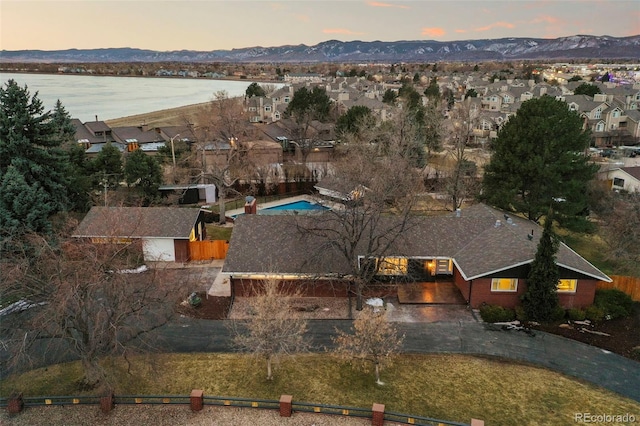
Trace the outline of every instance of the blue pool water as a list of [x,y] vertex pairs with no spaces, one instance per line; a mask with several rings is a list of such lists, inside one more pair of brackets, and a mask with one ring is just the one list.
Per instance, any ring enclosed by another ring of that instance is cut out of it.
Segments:
[[298,201],[281,205],[271,207],[262,209],[262,211],[269,210],[273,211],[274,210],[326,210],[327,208],[321,205],[302,200],[303,201]]
[[[319,212],[330,209],[324,206],[307,201],[302,200],[300,201],[292,202],[267,208],[259,209],[257,213],[261,215],[271,215],[294,214],[305,214]],[[245,213],[239,213],[241,214],[231,216],[235,218],[242,215]]]

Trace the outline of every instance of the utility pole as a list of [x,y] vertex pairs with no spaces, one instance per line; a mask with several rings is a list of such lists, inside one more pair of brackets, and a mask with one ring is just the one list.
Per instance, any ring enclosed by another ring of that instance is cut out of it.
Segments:
[[175,184],[175,176],[176,162],[174,144],[174,139],[181,135],[178,133],[170,139],[171,147],[172,159],[173,167],[172,172],[173,170],[173,180]]

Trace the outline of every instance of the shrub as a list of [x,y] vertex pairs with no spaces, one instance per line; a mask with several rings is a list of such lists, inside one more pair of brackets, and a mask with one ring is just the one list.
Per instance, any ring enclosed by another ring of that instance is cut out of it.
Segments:
[[625,293],[617,289],[607,289],[605,290],[597,290],[595,295],[594,304],[603,310],[607,319],[621,318],[630,316],[633,310],[633,301],[631,297]]
[[553,311],[551,315],[551,321],[555,322],[560,321],[562,321],[565,317],[566,313],[565,309],[561,306],[556,306]]
[[515,311],[511,309],[504,308],[500,306],[496,305],[483,305],[480,309],[480,314],[484,322],[492,323],[497,322],[507,322],[512,321],[516,318]]
[[584,321],[586,318],[586,314],[584,310],[577,308],[572,308],[567,311],[568,320],[569,319],[573,321]]
[[605,315],[605,311],[601,308],[595,305],[591,305],[585,309],[585,318],[595,323],[600,322],[604,319]]
[[525,309],[521,306],[517,306],[515,309],[515,313],[516,319],[522,322],[528,321],[528,317],[527,317]]

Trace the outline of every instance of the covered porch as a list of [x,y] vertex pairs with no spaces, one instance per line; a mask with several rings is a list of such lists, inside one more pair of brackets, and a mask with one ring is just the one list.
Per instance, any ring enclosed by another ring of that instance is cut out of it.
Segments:
[[459,290],[452,281],[446,279],[426,282],[415,282],[398,284],[397,292],[399,304],[438,304],[465,305],[466,301]]

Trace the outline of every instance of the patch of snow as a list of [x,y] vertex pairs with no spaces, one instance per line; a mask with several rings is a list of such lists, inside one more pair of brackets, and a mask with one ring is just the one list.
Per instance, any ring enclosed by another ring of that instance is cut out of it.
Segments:
[[371,298],[366,300],[366,304],[370,306],[379,307],[385,306],[383,300],[380,298]]
[[136,274],[144,272],[148,270],[149,269],[146,265],[142,265],[137,268],[133,269],[126,269],[117,271],[118,273],[125,274]]
[[0,317],[16,312],[21,312],[34,307],[41,306],[46,304],[46,302],[33,303],[28,300],[20,300],[0,310]]

